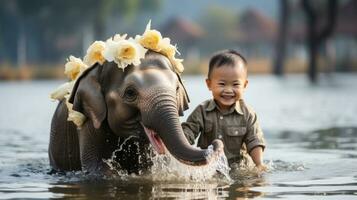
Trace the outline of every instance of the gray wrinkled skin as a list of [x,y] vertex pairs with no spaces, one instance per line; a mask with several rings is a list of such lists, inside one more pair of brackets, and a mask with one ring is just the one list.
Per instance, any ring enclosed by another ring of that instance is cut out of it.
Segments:
[[[144,131],[143,126],[155,131],[162,140],[169,152],[180,161],[193,165],[200,165],[209,162],[206,150],[195,149],[187,142],[180,125],[179,117],[188,107],[188,97],[179,75],[175,73],[168,59],[161,54],[149,51],[139,66],[128,66],[125,70],[119,69],[114,62],[106,62],[102,65],[97,63],[85,71],[77,80],[69,100],[73,105],[73,109],[84,114],[87,118],[80,130],[71,122],[67,122],[67,108],[63,101],[59,103],[52,120],[49,150],[50,166],[57,171],[82,170],[106,174],[111,173],[109,167],[102,160],[111,158],[114,151],[115,151],[115,159],[120,165],[122,169],[126,170],[130,173],[137,173],[143,169],[147,169],[151,164],[149,147],[150,143]],[[217,151],[221,148],[219,143],[215,143]],[[122,151],[116,151],[119,147]]]

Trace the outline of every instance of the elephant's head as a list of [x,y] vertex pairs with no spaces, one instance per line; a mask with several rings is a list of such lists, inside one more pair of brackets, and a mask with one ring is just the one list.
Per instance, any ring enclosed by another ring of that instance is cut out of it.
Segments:
[[175,71],[169,60],[161,54],[149,50],[139,66],[129,65],[125,70],[118,68],[114,62],[106,62],[102,65],[96,64],[89,68],[78,78],[71,95],[69,102],[73,103],[73,109],[82,113],[92,122],[94,127],[98,129],[106,122],[109,127],[116,135],[124,137],[131,135],[136,135],[140,137],[145,137],[140,130],[145,130],[147,137],[155,149],[160,153],[164,153],[166,149],[177,159],[187,164],[196,165],[206,164],[213,155],[222,150],[223,145],[221,141],[217,141],[213,142],[214,151],[202,150],[191,146],[185,137],[179,121],[179,115],[183,115],[183,111],[187,109],[189,100],[186,92],[179,75]]

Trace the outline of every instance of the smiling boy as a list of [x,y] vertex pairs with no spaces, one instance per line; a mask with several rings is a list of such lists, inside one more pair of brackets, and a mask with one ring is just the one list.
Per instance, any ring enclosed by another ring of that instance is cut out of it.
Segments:
[[193,144],[195,139],[199,136],[197,145],[202,148],[207,148],[215,138],[221,139],[224,144],[224,151],[230,165],[241,162],[242,147],[244,143],[249,154],[256,166],[261,171],[267,170],[263,162],[263,153],[265,146],[265,142],[263,137],[263,133],[258,122],[257,116],[251,107],[247,106],[243,99],[244,92],[248,85],[247,72],[247,63],[244,57],[234,50],[225,50],[217,53],[211,58],[209,65],[208,76],[206,80],[206,84],[208,88],[212,93],[213,99],[207,100],[197,106],[188,118],[182,125],[185,134],[190,143]]

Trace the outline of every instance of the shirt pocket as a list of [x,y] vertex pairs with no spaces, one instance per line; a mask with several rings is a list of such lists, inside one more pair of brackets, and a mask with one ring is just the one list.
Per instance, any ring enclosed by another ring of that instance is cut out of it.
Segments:
[[226,133],[228,136],[235,137],[241,137],[245,135],[246,133],[246,127],[227,127],[226,129]]
[[243,139],[246,134],[246,127],[239,127],[233,126],[235,127],[226,127],[225,130],[225,142],[224,140],[227,149],[231,152],[237,154],[239,154],[243,141]]

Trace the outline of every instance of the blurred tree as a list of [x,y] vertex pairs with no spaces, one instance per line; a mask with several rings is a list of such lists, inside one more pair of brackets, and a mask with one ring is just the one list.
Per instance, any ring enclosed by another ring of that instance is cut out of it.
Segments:
[[[16,46],[11,43],[7,38],[17,32],[16,26],[12,26],[10,18],[11,18],[15,15],[13,10],[12,8],[14,7],[10,1],[7,1],[3,0],[5,1],[0,1],[0,61],[3,62],[9,62],[13,61],[12,58],[15,57],[16,53]],[[5,4],[5,2],[9,2],[9,4]]]
[[275,58],[274,65],[273,73],[276,75],[282,75],[283,73],[284,64],[285,60],[286,52],[287,34],[288,26],[290,15],[290,9],[289,0],[280,0],[280,12],[279,21],[280,19],[279,25],[279,29],[277,38],[277,42]]
[[137,16],[140,12],[155,11],[161,7],[162,0],[141,1],[142,0],[123,0],[119,1],[113,0],[100,1],[92,0],[95,5],[95,2],[100,2],[94,7],[97,12],[95,12],[93,21],[94,23],[94,31],[95,39],[103,39],[104,34],[106,29],[106,22],[110,16],[114,16],[118,18],[123,18],[130,21]]
[[[70,43],[69,37],[76,38],[76,43],[77,50],[71,50],[71,52],[77,52],[79,54],[82,50],[80,41],[85,27],[92,27],[94,39],[103,40],[106,29],[108,18],[114,15],[118,17],[135,16],[137,12],[158,9],[162,0],[154,0],[149,2],[137,0],[124,0],[120,1],[110,0],[101,1],[93,0],[79,0],[73,1],[65,0],[61,1],[53,0],[0,0],[0,41],[4,41],[0,45],[0,57],[9,57],[11,61],[17,60],[18,65],[24,65],[30,57],[26,54],[31,54],[31,58],[35,61],[55,61],[62,58],[62,51],[56,46],[66,46],[60,42]],[[13,53],[3,53],[10,50],[15,43],[16,48]]]
[[[302,0],[302,7],[306,14],[307,20],[307,40],[309,55],[309,62],[308,73],[309,79],[313,82],[317,82],[317,63],[318,51],[321,46],[332,33],[334,28],[336,24],[337,8],[337,0],[320,1],[316,0],[312,1],[313,0]],[[326,20],[320,17],[326,15]],[[323,27],[324,21],[325,23]]]
[[[18,17],[16,23],[19,28],[19,32],[17,38],[17,65],[24,68],[27,64],[28,58],[28,52],[35,51],[42,49],[41,47],[45,48],[47,43],[43,43],[42,37],[35,38],[36,33],[41,35],[43,29],[41,27],[44,23],[40,20],[43,13],[51,4],[51,0],[47,1],[43,0],[34,0],[30,1],[22,0],[14,0],[16,8],[16,13]],[[36,49],[32,49],[29,43],[33,40],[39,43]],[[46,48],[45,50],[39,52],[46,52],[45,57],[48,52]]]
[[201,42],[200,46],[204,53],[211,53],[220,49],[227,48],[234,48],[236,45],[236,41],[238,37],[237,25],[239,21],[238,15],[235,11],[227,9],[226,7],[216,6],[210,6],[204,13],[200,18],[200,23],[205,31],[207,30],[204,37]]

